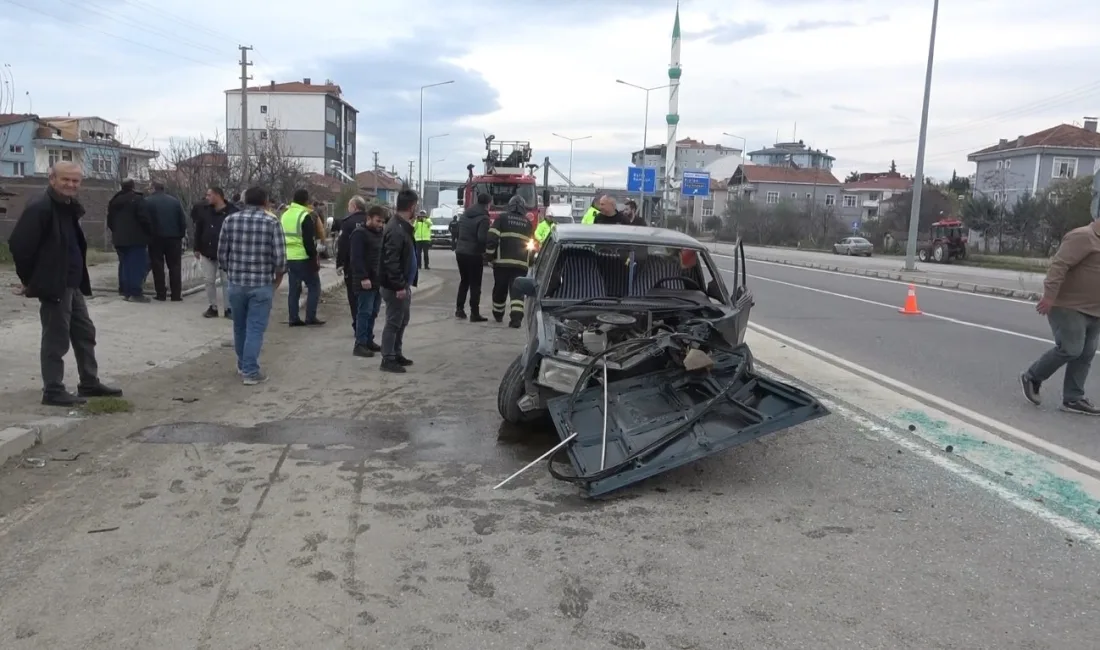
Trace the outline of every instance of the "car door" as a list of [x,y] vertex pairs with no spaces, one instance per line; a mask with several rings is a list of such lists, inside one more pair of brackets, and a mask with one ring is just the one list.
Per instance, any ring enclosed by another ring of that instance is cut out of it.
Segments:
[[734,271],[733,284],[729,289],[733,304],[738,313],[736,320],[737,342],[739,344],[744,342],[745,333],[750,319],[750,314],[754,301],[751,291],[747,288],[747,274],[743,241],[739,238],[735,244],[734,261]]

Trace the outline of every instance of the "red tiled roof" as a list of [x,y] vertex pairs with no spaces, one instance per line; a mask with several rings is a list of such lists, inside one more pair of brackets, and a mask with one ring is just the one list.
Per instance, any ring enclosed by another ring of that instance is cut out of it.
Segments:
[[1052,147],[1100,149],[1100,133],[1087,130],[1083,128],[1067,124],[1063,124],[1028,135],[1007,141],[969,154],[968,158],[980,155],[1031,147]]
[[30,120],[37,120],[39,116],[32,114],[0,114],[0,127],[18,123]]
[[844,191],[909,191],[912,187],[912,179],[903,177],[893,176],[880,176],[859,181],[850,182],[843,185]]
[[360,187],[372,189],[376,187],[381,190],[385,190],[396,191],[401,189],[402,185],[402,181],[385,172],[365,171],[355,175],[356,184]]
[[[315,84],[311,82],[308,84],[303,81],[293,81],[295,82],[276,83],[272,83],[262,86],[250,87],[248,92],[292,93],[308,93],[341,95],[342,93],[340,86],[336,84]],[[227,92],[240,92],[240,88],[235,88],[224,91]]]
[[224,153],[203,153],[178,162],[176,167],[216,167],[214,168],[228,167],[228,155]]
[[[795,168],[783,166],[747,165],[742,165],[737,169],[745,176],[745,182],[752,183],[808,184],[829,185],[840,185],[840,181],[828,170],[813,168]],[[736,171],[734,177],[738,176]]]

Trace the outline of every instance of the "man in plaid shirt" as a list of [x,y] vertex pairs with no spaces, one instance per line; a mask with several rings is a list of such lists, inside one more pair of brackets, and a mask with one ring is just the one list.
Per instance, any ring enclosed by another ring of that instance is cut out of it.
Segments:
[[272,306],[274,292],[282,281],[287,266],[285,240],[279,221],[264,209],[270,206],[267,191],[259,187],[251,187],[244,194],[244,209],[227,217],[222,226],[218,244],[218,263],[229,279],[227,294],[233,318],[234,340],[238,369],[245,385],[255,385],[266,381],[266,376],[260,371],[259,358]]

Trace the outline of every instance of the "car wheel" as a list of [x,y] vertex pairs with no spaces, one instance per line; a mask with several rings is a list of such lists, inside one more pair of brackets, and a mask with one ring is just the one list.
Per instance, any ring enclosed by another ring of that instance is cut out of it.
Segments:
[[515,425],[528,423],[536,420],[543,414],[537,411],[529,412],[522,411],[519,406],[519,401],[525,393],[524,370],[521,354],[513,360],[506,370],[499,385],[497,400],[498,411],[503,419],[507,422]]
[[920,262],[925,262],[928,260],[928,252],[924,249],[920,249],[917,256]]

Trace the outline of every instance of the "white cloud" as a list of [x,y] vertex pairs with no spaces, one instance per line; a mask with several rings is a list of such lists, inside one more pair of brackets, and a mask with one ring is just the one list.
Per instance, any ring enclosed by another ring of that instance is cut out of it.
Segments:
[[[564,171],[569,145],[550,133],[593,137],[575,144],[574,173],[578,182],[622,182],[630,151],[641,147],[644,93],[615,83],[615,78],[650,87],[666,83],[674,1],[593,0],[550,4],[533,0],[408,0],[399,4],[330,0],[306,8],[289,0],[195,0],[12,0],[31,10],[5,5],[0,28],[27,44],[4,54],[17,82],[16,110],[26,110],[27,89],[39,114],[98,114],[157,141],[224,128],[224,89],[238,85],[237,43],[251,44],[254,82],[335,76],[355,103],[415,101],[418,86],[440,80],[415,78],[436,68],[412,63],[456,64],[483,78],[497,95],[496,104],[483,87],[476,88],[479,110],[457,105],[428,110],[426,131],[453,133],[433,144],[438,176],[461,177],[468,162],[478,162],[482,131],[504,139],[526,139]],[[740,145],[721,132],[745,136],[751,149],[791,137],[797,123],[798,137],[837,156],[838,171],[886,169],[892,159],[907,173],[914,167],[931,9],[931,0],[866,1],[748,0],[738,3],[737,20],[729,20],[728,1],[696,0],[682,4],[682,78],[678,136]],[[972,170],[964,155],[1000,138],[1024,134],[1100,112],[1100,81],[1080,72],[1100,57],[1094,26],[1100,23],[1100,5],[1086,0],[971,0],[942,4],[931,107],[927,173],[940,177]],[[417,111],[404,109],[376,115],[392,122],[360,125],[359,162],[365,165],[376,148],[383,163],[403,169],[416,154]],[[395,75],[394,54],[409,60],[408,94],[372,94],[375,61],[386,60]],[[650,92],[649,143],[665,142],[667,90]],[[476,92],[471,82],[441,90],[453,98]]]

